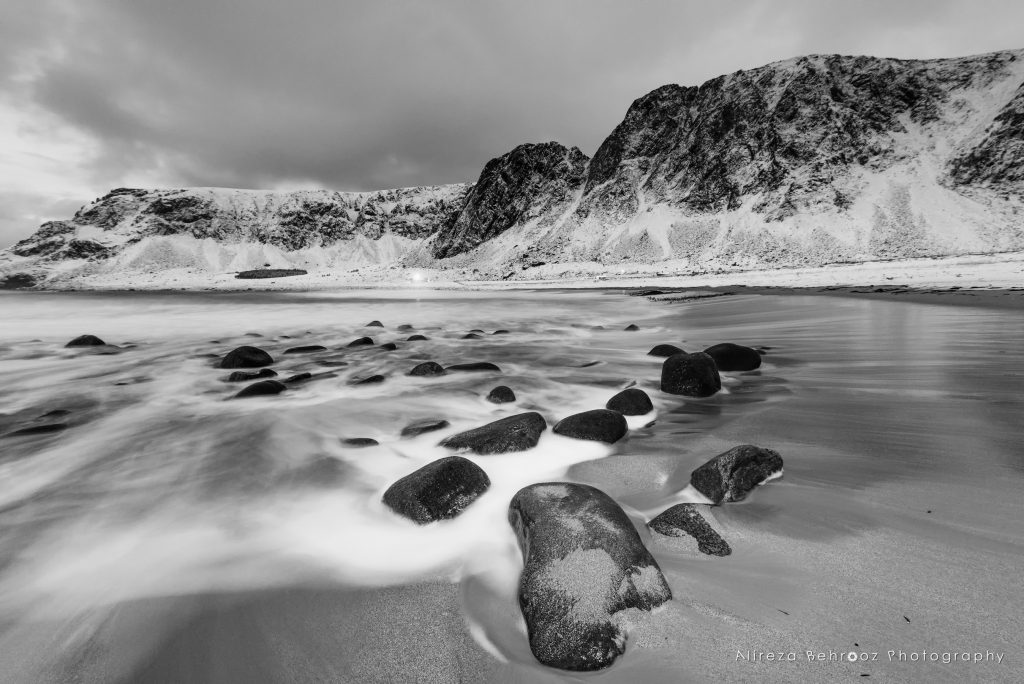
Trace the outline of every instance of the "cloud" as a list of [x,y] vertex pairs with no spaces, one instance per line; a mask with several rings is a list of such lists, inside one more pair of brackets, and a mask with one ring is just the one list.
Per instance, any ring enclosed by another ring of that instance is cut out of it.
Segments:
[[[1024,46],[1024,11],[1014,2],[929,1],[852,3],[817,0],[712,3],[657,0],[639,3],[590,0],[491,2],[468,0],[345,2],[254,0],[13,0],[0,26],[0,109],[23,120],[47,120],[50,132],[20,128],[19,147],[45,150],[50,135],[79,141],[64,152],[62,172],[21,155],[18,160],[36,179],[11,189],[12,163],[0,165],[0,186],[18,194],[20,207],[38,196],[41,208],[57,197],[81,196],[82,202],[119,185],[215,185],[241,187],[318,187],[365,189],[474,180],[485,162],[520,143],[555,139],[593,153],[632,100],[665,83],[696,84],[714,76],[805,53],[830,52],[906,57],[950,56]],[[0,217],[0,246],[35,228]]]

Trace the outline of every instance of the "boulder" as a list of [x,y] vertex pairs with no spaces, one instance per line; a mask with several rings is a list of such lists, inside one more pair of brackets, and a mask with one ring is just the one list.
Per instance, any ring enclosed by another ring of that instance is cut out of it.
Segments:
[[669,344],[658,344],[649,351],[647,355],[658,357],[663,357],[667,358],[676,354],[686,353],[683,349]]
[[421,334],[415,334],[407,338],[407,341],[425,341],[429,339]]
[[77,337],[68,342],[65,346],[66,347],[103,346],[107,344],[104,341],[96,336],[89,334],[85,334]]
[[481,329],[473,329],[467,332],[477,334],[485,334],[485,331]]
[[665,536],[676,537],[690,536],[696,540],[699,551],[707,555],[726,556],[731,554],[730,546],[711,525],[707,519],[710,514],[708,505],[687,503],[681,503],[667,509],[650,521],[649,527],[656,532]]
[[638,331],[639,327],[635,324],[631,324],[624,328],[624,331]]
[[287,388],[284,383],[274,380],[262,380],[244,388],[235,395],[234,398],[243,398],[274,395],[281,393]]
[[640,389],[636,388],[630,388],[622,391],[612,397],[606,404],[606,408],[628,416],[640,415],[644,415],[654,410],[653,405],[647,393]]
[[669,357],[663,362],[661,377],[661,391],[673,394],[692,397],[705,397],[713,395],[721,389],[721,380],[714,360],[708,355],[701,352],[692,354],[680,353]]
[[469,372],[478,371],[495,371],[499,372],[502,370],[496,365],[489,362],[475,362],[469,363],[456,364],[445,367],[445,370],[452,371],[465,371]]
[[364,327],[384,327],[382,323],[378,320],[374,320],[365,325]]
[[353,379],[348,383],[352,385],[357,385],[376,384],[384,382],[386,378],[384,375],[376,374],[360,379]]
[[627,609],[650,610],[671,599],[672,593],[658,565],[644,545],[629,518],[612,498],[594,487],[572,483],[540,483],[523,488],[513,497],[509,509],[509,520],[517,537],[525,562],[518,589],[519,604],[526,623],[531,651],[542,664],[566,670],[591,671],[609,667],[625,650]]
[[392,342],[388,342],[390,343],[385,343],[379,346],[378,349],[388,351],[393,351],[398,349],[397,343]]
[[397,327],[397,331],[404,332],[414,330],[414,326],[413,326],[409,324],[402,324]]
[[326,347],[319,345],[307,345],[305,346],[300,346],[287,349],[283,354],[300,354],[313,353],[327,351]]
[[444,375],[446,371],[441,365],[433,361],[429,361],[417,365],[407,373],[412,376],[433,376]]
[[374,343],[373,339],[369,337],[361,337],[351,342],[346,346],[350,348],[355,347],[373,345]]
[[450,456],[432,462],[397,481],[386,490],[382,501],[395,512],[420,524],[456,517],[490,487],[490,480],[481,468],[467,459],[457,456]]
[[553,432],[572,438],[603,442],[611,444],[622,438],[628,431],[628,425],[623,415],[617,411],[606,409],[594,409],[566,417],[557,423],[553,428]]
[[692,472],[690,482],[692,486],[716,504],[743,500],[754,487],[783,471],[783,461],[781,456],[773,450],[752,445],[740,445],[714,457]]
[[762,362],[761,355],[758,351],[752,348],[730,343],[722,343],[707,348],[703,352],[712,357],[720,371],[750,371],[759,368]]
[[490,402],[498,404],[515,402],[516,398],[514,392],[508,386],[497,386],[492,389],[486,398]]
[[523,451],[536,447],[542,432],[547,429],[547,423],[539,413],[530,412],[512,416],[498,420],[477,428],[450,436],[441,442],[440,446],[458,450],[467,450],[480,455],[496,454]]
[[259,348],[250,346],[241,346],[230,351],[223,359],[220,364],[221,368],[229,369],[240,368],[258,368],[268,366],[274,363],[273,358],[265,351]]
[[303,372],[291,376],[282,381],[286,384],[297,383],[304,382],[313,378],[313,374],[309,372]]
[[472,333],[466,333],[468,334],[462,336],[461,339],[480,339],[483,337],[479,334],[470,332]]
[[510,331],[506,329],[498,329],[493,332],[492,335],[497,335],[510,334]]
[[278,375],[276,371],[268,368],[264,368],[256,372],[235,371],[230,374],[227,379],[228,382],[242,382],[275,377]]
[[412,423],[403,428],[400,433],[402,437],[414,437],[425,433],[443,429],[451,425],[447,420],[439,419],[427,419]]
[[341,443],[346,446],[357,448],[361,448],[379,445],[377,440],[370,438],[347,438],[341,440]]

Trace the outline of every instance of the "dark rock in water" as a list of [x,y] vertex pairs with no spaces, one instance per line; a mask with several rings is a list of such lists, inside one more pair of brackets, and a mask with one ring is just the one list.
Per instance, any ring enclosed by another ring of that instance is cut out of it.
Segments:
[[495,364],[488,362],[474,362],[472,363],[455,364],[446,367],[446,370],[451,371],[466,371],[470,372],[475,371],[496,371],[500,372],[501,369]]
[[446,428],[451,424],[446,420],[440,419],[428,419],[415,422],[401,429],[401,437],[411,437]]
[[425,341],[429,339],[423,335],[419,334],[415,334],[407,338],[407,341]]
[[349,362],[341,360],[329,359],[325,359],[317,361],[318,365],[329,367],[344,367],[349,365]]
[[592,362],[588,362],[574,366],[580,368],[585,368],[592,367],[597,365],[601,362],[599,361],[590,361]]
[[22,289],[34,287],[38,284],[36,278],[30,274],[24,273],[17,273],[6,276],[0,283],[0,289]]
[[313,377],[312,373],[308,372],[304,372],[302,373],[296,374],[289,377],[283,381],[286,384],[296,383],[301,382],[312,379]]
[[631,521],[613,499],[594,487],[572,483],[540,483],[523,488],[513,497],[509,509],[509,521],[516,533],[525,563],[518,590],[519,604],[527,625],[530,649],[541,664],[566,670],[591,671],[610,666],[625,650],[626,637],[623,612],[633,608],[648,611],[671,599],[672,593],[658,565],[641,540]]
[[404,332],[414,330],[414,326],[413,326],[409,324],[402,324],[397,327],[397,331]]
[[263,368],[257,372],[235,371],[230,374],[227,379],[228,382],[242,382],[266,378],[276,377],[278,375],[276,371],[268,368]]
[[237,279],[258,279],[285,277],[305,275],[309,272],[302,269],[258,269],[253,270],[238,272],[235,277]]
[[63,431],[69,427],[67,423],[46,423],[26,426],[4,434],[3,437],[28,436],[50,434]]
[[713,358],[719,370],[724,371],[750,371],[759,368],[762,362],[761,357],[757,350],[752,348],[730,343],[722,343],[707,348],[703,351]]
[[284,354],[300,354],[313,353],[327,351],[326,347],[319,345],[307,345],[305,346],[293,347],[285,350]]
[[233,350],[226,355],[221,362],[220,367],[228,369],[239,368],[256,368],[268,366],[274,363],[273,359],[268,353],[261,349],[250,346],[242,346]]
[[648,395],[644,391],[637,388],[630,388],[622,391],[612,397],[606,404],[606,408],[620,413],[624,415],[644,415],[652,411],[654,407]]
[[467,334],[462,336],[461,339],[481,339],[482,337],[480,334],[476,333],[469,333]]
[[373,339],[369,337],[361,337],[349,343],[346,347],[357,347],[362,346],[373,345],[374,343]]
[[652,296],[665,294],[665,292],[661,290],[655,289],[645,289],[628,293],[631,296]]
[[398,345],[392,342],[379,345],[378,349],[388,351],[393,351],[398,349]]
[[441,442],[440,446],[458,450],[468,450],[479,455],[485,455],[525,451],[536,446],[542,433],[547,427],[547,423],[539,413],[529,412],[498,420],[477,428],[450,436]]
[[413,369],[409,371],[408,375],[413,376],[433,376],[442,375],[446,373],[445,369],[437,363],[432,361],[428,361],[417,365]]
[[605,409],[594,409],[566,417],[557,423],[553,429],[554,433],[574,438],[602,442],[611,444],[622,438],[628,431],[628,425],[623,415],[617,411]]
[[510,331],[505,329],[498,329],[493,332],[492,335],[497,335],[510,334]]
[[705,397],[713,395],[721,389],[721,381],[717,367],[713,359],[708,355],[702,352],[692,354],[682,353],[668,357],[663,364],[661,376],[661,390],[666,393],[694,397]]
[[514,392],[508,386],[497,386],[490,391],[486,398],[489,401],[493,403],[508,403],[515,402],[516,398]]
[[104,341],[94,335],[86,334],[77,337],[67,343],[64,347],[102,346],[107,345]]
[[374,320],[365,325],[364,327],[384,327],[382,323],[378,320]]
[[590,327],[591,330],[598,331],[605,330],[604,326],[598,325],[594,325]]
[[624,331],[638,331],[639,327],[634,324],[631,324],[624,328]]
[[380,444],[377,440],[370,438],[348,438],[341,441],[342,445],[359,448],[374,446]]
[[667,357],[686,352],[682,349],[673,345],[667,344],[659,344],[652,348],[648,353],[648,355],[659,357]]
[[356,385],[377,384],[385,381],[386,377],[384,375],[377,374],[361,379],[352,379],[349,384]]
[[397,513],[420,524],[456,517],[490,487],[490,481],[486,473],[472,461],[458,456],[450,456],[432,462],[397,481],[386,490],[382,499],[385,504]]
[[280,393],[287,389],[284,383],[274,380],[262,380],[244,388],[236,394],[234,398],[245,398],[250,397],[275,395]]
[[481,329],[473,329],[467,332],[470,332],[468,333],[481,334],[481,335],[485,334],[485,331]]
[[700,552],[709,555],[725,556],[730,555],[731,549],[729,545],[709,523],[705,516],[710,514],[706,510],[709,506],[689,503],[682,503],[673,506],[658,515],[649,523],[649,527],[660,534],[673,537],[681,537],[688,535],[696,540]]
[[692,486],[716,504],[743,500],[751,490],[774,474],[783,471],[783,461],[781,456],[773,450],[752,445],[740,445],[713,458],[692,472],[690,482]]

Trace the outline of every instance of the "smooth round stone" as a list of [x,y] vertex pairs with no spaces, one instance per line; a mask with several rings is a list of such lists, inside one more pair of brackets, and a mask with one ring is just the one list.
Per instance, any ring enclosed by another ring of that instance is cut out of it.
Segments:
[[676,346],[668,344],[658,344],[649,351],[647,355],[666,358],[675,355],[675,354],[686,353],[684,350]]
[[443,429],[451,425],[447,420],[439,419],[427,419],[412,423],[403,428],[400,433],[402,437],[412,437],[431,432]]
[[229,369],[240,368],[257,368],[272,365],[274,362],[273,358],[265,351],[259,348],[250,346],[241,346],[229,352],[223,359],[220,364],[221,368]]
[[327,351],[326,347],[319,345],[306,345],[290,348],[285,350],[284,354],[303,354]]
[[407,375],[414,376],[433,376],[444,375],[446,372],[444,368],[437,363],[432,361],[430,361],[419,364],[409,371]]
[[362,448],[374,446],[380,444],[377,440],[370,438],[347,438],[341,440],[341,443],[346,446],[357,448]]
[[661,378],[661,390],[667,393],[684,396],[695,397],[707,397],[713,395],[721,389],[721,381],[717,366],[710,356],[702,352],[692,354],[680,353],[667,358],[663,363]]
[[243,382],[267,378],[277,377],[277,372],[268,368],[264,368],[256,372],[238,371],[233,371],[227,378],[227,382]]
[[420,334],[416,334],[407,338],[407,341],[425,341],[429,339],[425,336]]
[[285,384],[275,380],[264,380],[255,383],[244,388],[236,394],[234,398],[245,398],[261,396],[269,396],[279,394],[287,389]]
[[607,409],[595,409],[566,417],[557,423],[553,428],[554,432],[571,438],[602,442],[610,444],[620,440],[628,431],[628,425],[623,415],[619,412]]
[[65,345],[66,348],[74,347],[97,346],[105,346],[106,344],[103,340],[94,335],[88,334],[77,336]]
[[516,397],[512,389],[506,386],[497,386],[492,389],[486,398],[490,402],[498,404],[505,403],[511,403],[516,401]]
[[606,408],[629,416],[644,415],[653,411],[654,407],[647,393],[637,388],[630,388],[622,391],[612,397],[606,404]]
[[486,371],[495,371],[500,372],[501,369],[495,364],[488,362],[475,362],[471,363],[454,364],[446,367],[446,370],[451,371],[477,372]]
[[355,347],[373,345],[374,343],[373,339],[369,337],[361,337],[349,343],[346,347]]
[[751,371],[760,367],[762,362],[761,355],[758,351],[752,348],[730,343],[722,343],[706,348],[705,353],[712,357],[720,371],[732,372]]

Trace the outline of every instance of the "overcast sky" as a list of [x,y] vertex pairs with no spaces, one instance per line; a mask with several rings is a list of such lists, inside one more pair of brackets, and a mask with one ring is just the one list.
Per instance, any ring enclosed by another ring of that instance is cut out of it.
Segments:
[[808,53],[863,54],[909,58],[955,56],[1024,47],[1024,2],[971,0],[856,1],[786,0],[767,2],[548,0],[365,0],[2,0],[0,11],[0,248],[29,234],[45,219],[69,217],[79,206],[117,186],[371,189],[475,180],[485,162],[521,143],[557,140],[592,154],[635,98],[665,83],[697,84],[718,75]]

